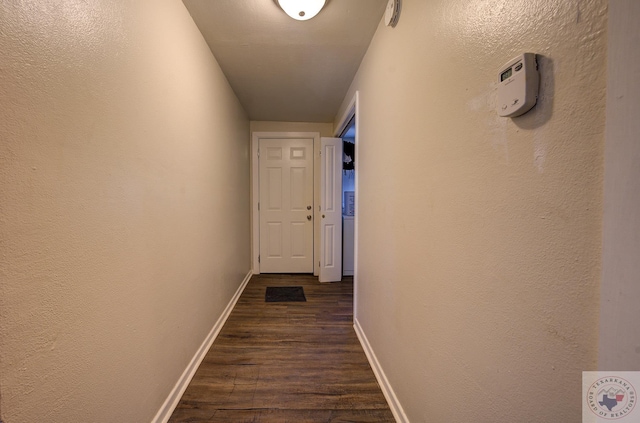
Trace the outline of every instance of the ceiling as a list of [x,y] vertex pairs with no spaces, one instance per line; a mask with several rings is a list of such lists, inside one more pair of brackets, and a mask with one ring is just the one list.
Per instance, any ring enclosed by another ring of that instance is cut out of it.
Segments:
[[384,12],[387,0],[328,0],[323,10],[309,21],[296,21],[285,14],[273,0],[182,0],[204,37],[248,115],[250,120],[312,122],[332,122],[355,74]]

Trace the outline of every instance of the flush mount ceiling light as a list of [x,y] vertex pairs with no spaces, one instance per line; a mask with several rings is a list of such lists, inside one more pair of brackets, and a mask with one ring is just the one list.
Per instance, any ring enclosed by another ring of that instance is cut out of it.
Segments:
[[285,13],[294,19],[299,20],[309,20],[318,14],[322,9],[325,3],[325,0],[276,0]]

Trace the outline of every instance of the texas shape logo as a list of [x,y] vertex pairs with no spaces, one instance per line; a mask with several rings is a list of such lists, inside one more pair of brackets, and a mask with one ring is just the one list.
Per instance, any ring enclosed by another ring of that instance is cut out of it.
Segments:
[[614,420],[624,418],[632,411],[636,404],[636,391],[632,384],[625,379],[618,377],[611,376],[597,379],[589,388],[587,394],[587,402],[591,411],[599,417],[608,420]]

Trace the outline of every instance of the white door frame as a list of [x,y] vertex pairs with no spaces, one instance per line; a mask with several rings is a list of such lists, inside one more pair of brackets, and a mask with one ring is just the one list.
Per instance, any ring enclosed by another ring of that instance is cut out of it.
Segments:
[[260,274],[259,258],[260,250],[260,227],[258,206],[259,200],[259,167],[258,152],[260,139],[285,139],[289,138],[298,139],[302,138],[313,140],[314,161],[314,194],[313,215],[314,219],[313,262],[313,272],[316,277],[319,273],[319,256],[320,214],[318,209],[319,201],[319,186],[320,178],[319,174],[320,158],[320,132],[253,132],[251,140],[251,199],[252,205],[251,212],[252,228],[251,232],[252,246],[252,270],[253,274]]
[[355,118],[355,144],[354,153],[355,159],[354,168],[355,178],[354,185],[355,189],[354,196],[354,204],[355,208],[354,219],[354,273],[353,277],[354,289],[353,298],[354,318],[357,317],[358,292],[357,288],[358,280],[358,271],[359,219],[360,209],[358,200],[359,196],[359,178],[358,165],[360,158],[359,150],[360,142],[360,134],[359,91],[356,91],[340,119],[334,133],[335,138],[340,136],[354,116]]

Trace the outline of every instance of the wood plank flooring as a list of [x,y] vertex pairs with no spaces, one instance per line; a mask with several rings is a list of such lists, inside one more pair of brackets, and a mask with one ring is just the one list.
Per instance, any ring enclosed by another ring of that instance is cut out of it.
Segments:
[[[290,423],[323,422],[395,422],[354,331],[352,314],[353,286],[351,277],[340,283],[321,284],[312,275],[259,275],[252,278],[172,415],[169,422],[208,422],[212,423],[259,422]],[[267,286],[303,286],[307,302],[266,303],[264,299]]]

